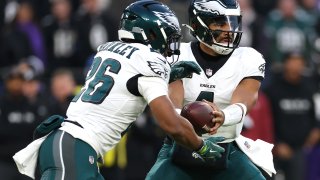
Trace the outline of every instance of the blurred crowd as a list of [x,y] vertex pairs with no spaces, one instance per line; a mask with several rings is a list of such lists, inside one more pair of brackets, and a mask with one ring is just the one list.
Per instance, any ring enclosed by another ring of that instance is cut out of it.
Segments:
[[[70,101],[84,83],[85,75],[90,65],[98,45],[108,41],[118,40],[117,35],[118,26],[122,10],[134,0],[113,1],[104,0],[0,0],[0,174],[4,179],[6,174],[16,174],[16,177],[7,180],[18,180],[27,178],[19,174],[12,159],[14,153],[26,146],[32,139],[33,130],[40,122],[50,115],[59,114],[64,116]],[[246,117],[242,134],[253,139],[261,139],[274,144],[274,160],[278,174],[272,179],[281,180],[311,180],[320,179],[320,129],[320,0],[270,0],[264,1],[238,0],[243,11],[242,28],[244,32],[240,46],[250,46],[261,52],[266,60],[265,71],[266,75],[256,107]],[[165,135],[158,127],[147,109],[117,147],[105,155],[105,164],[101,165],[102,173],[107,179],[128,180],[138,180],[143,179],[155,160]],[[161,0],[176,12],[181,24],[188,23],[187,11],[189,0]],[[188,30],[182,28],[183,41],[193,40]]]

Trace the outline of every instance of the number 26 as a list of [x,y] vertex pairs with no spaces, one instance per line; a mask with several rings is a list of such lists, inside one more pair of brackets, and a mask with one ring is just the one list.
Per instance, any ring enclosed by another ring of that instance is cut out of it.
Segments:
[[108,66],[109,67],[108,72],[115,73],[113,74],[118,74],[121,68],[121,66],[120,62],[114,59],[110,58],[107,59],[103,61],[101,57],[96,57],[93,61],[93,63],[86,78],[86,84],[88,83],[87,88],[83,88],[82,91],[73,98],[72,102],[76,102],[81,96],[81,101],[86,102],[97,104],[98,104],[102,103],[105,98],[107,97],[111,90],[114,85],[114,80],[112,76],[106,74],[107,70]]

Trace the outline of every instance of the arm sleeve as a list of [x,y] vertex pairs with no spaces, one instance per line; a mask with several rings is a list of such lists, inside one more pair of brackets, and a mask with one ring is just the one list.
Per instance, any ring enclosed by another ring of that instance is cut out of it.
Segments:
[[144,77],[139,77],[138,82],[138,89],[140,93],[145,99],[148,103],[148,104],[153,100],[158,97],[166,95],[168,95],[168,86],[167,82],[163,79],[159,77],[148,77],[142,76]]

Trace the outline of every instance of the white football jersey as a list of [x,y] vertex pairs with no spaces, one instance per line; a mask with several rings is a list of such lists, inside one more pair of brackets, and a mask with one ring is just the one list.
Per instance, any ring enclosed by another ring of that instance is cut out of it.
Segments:
[[61,129],[69,133],[75,137],[81,139],[91,145],[101,156],[117,144],[121,138],[121,133],[125,131],[136,119],[144,110],[148,103],[159,96],[168,95],[168,85],[170,69],[169,65],[163,56],[153,51],[147,46],[135,43],[110,42],[98,47],[98,52],[87,75],[85,84],[78,95],[71,102],[67,111],[67,119],[78,122],[83,128],[77,126],[71,123],[63,123]]
[[[185,95],[184,100],[184,104],[186,104],[197,100],[201,100],[205,97],[209,98],[221,109],[223,109],[229,105],[233,92],[242,79],[249,77],[259,77],[264,78],[265,61],[262,55],[253,48],[245,47],[240,47],[235,49],[231,56],[230,56],[226,62],[215,74],[211,75],[212,71],[210,68],[206,69],[202,69],[200,75],[193,73],[192,78],[184,78],[183,81],[184,91]],[[240,134],[243,125],[243,121],[238,124],[229,126],[222,126],[218,129],[217,134],[212,136],[222,136],[226,138],[225,142],[229,142],[233,140]],[[181,43],[181,54],[178,61],[192,61],[197,62],[191,48],[191,43]],[[205,134],[204,137],[208,137],[208,134]],[[209,78],[205,75],[209,75]]]

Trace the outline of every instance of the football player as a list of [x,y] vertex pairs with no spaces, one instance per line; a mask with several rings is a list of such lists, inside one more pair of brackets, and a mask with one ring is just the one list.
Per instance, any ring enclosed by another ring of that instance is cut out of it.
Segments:
[[[168,85],[171,68],[165,57],[179,54],[180,36],[180,28],[178,20],[173,12],[165,5],[156,1],[138,1],[126,7],[121,18],[119,34],[120,41],[106,43],[98,47],[91,67],[86,77],[86,81],[79,94],[74,97],[67,110],[67,119],[62,121],[60,116],[52,116],[37,129],[40,134],[44,135],[58,125],[58,129],[43,137],[37,139],[26,148],[17,153],[14,157],[20,172],[34,178],[35,165],[40,173],[41,179],[63,179],[72,180],[103,179],[98,169],[97,162],[103,155],[118,143],[124,133],[143,111],[148,104],[160,127],[172,137],[175,141],[196,152],[204,159],[209,159],[214,156],[218,156],[225,150],[213,142],[224,138],[204,140],[195,133],[191,124],[177,113],[168,96]],[[197,72],[197,66],[190,67],[180,64],[177,68],[179,73],[185,69]]]
[[[179,61],[194,61],[200,66],[202,70],[200,74],[196,74],[170,83],[169,88],[170,98],[179,112],[185,104],[195,101],[200,101],[204,100],[209,101],[216,111],[223,113],[223,116],[218,116],[212,120],[216,123],[213,134],[204,134],[202,138],[221,136],[227,138],[219,145],[225,148],[225,153],[213,163],[207,163],[193,157],[191,152],[173,142],[170,138],[166,138],[165,142],[159,154],[156,162],[147,175],[147,179],[185,180],[198,179],[214,180],[218,179],[225,180],[234,180],[265,179],[262,173],[249,159],[240,149],[235,141],[240,134],[243,124],[243,118],[254,105],[257,99],[261,82],[264,78],[265,61],[262,55],[254,49],[249,47],[239,47],[242,33],[241,28],[241,13],[239,5],[236,0],[193,0],[189,7],[189,23],[187,26],[197,41],[181,44]],[[246,145],[250,151],[250,144],[246,143]]]

